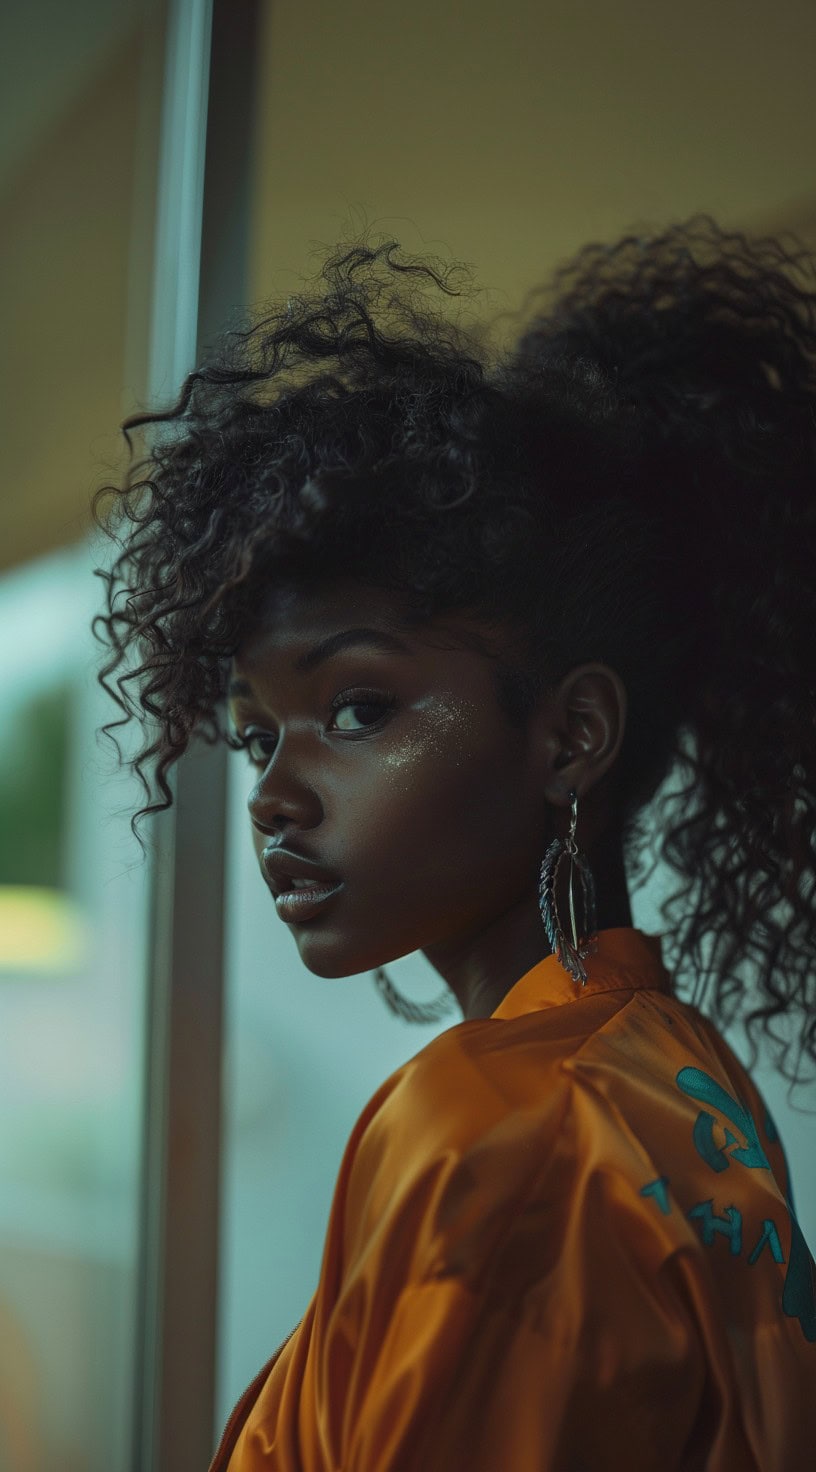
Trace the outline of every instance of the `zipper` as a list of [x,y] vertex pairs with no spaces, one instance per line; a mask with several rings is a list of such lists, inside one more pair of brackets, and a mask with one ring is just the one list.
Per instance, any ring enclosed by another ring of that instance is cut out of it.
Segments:
[[236,1403],[228,1419],[211,1463],[208,1472],[225,1472],[231,1454],[241,1428],[268,1374],[284,1349],[303,1322],[302,1318],[257,1374]]

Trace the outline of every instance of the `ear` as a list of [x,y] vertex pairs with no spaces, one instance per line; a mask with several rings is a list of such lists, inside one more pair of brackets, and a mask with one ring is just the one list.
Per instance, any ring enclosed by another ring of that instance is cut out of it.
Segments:
[[580,798],[586,796],[613,767],[622,747],[628,709],[626,689],[618,673],[609,666],[594,663],[577,666],[566,675],[555,692],[549,693],[540,716],[540,730],[536,734],[543,762],[544,796],[553,807],[570,807],[569,792],[574,789]]

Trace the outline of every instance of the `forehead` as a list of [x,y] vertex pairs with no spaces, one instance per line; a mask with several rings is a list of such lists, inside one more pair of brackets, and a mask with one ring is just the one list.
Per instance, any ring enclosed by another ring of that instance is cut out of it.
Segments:
[[272,669],[290,672],[316,644],[341,631],[364,627],[392,635],[419,656],[426,649],[466,649],[485,657],[498,657],[504,643],[496,629],[489,630],[465,610],[419,624],[411,620],[409,599],[392,589],[341,579],[315,587],[293,581],[277,584],[265,594],[252,628],[237,650],[231,665],[231,678],[252,680],[252,673]]
[[280,657],[285,663],[317,641],[342,629],[365,625],[410,638],[397,598],[374,586],[339,580],[318,588],[292,582],[280,583],[266,593],[251,628],[237,650],[233,662],[236,670]]

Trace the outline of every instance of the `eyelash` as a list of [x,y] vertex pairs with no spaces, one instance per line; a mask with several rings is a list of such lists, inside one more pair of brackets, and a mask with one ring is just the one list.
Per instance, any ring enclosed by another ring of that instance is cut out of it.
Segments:
[[[351,690],[337,696],[331,704],[330,711],[334,713],[348,706],[374,706],[386,712],[392,709],[396,704],[396,696],[368,690]],[[253,742],[266,734],[250,728],[248,732],[237,734],[228,733],[225,738],[228,748],[238,751],[245,750],[249,752]],[[382,721],[382,716],[379,721],[371,723],[365,730],[375,729]],[[250,765],[261,766],[261,761],[254,761],[250,754]],[[353,736],[364,733],[347,732],[342,734]],[[269,761],[271,754],[265,758],[263,766]]]

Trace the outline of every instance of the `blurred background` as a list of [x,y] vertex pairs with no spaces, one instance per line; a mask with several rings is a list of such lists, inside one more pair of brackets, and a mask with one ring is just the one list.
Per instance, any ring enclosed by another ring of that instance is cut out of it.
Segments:
[[[5,1472],[189,1472],[206,1467],[234,1400],[304,1312],[316,1283],[333,1183],[351,1126],[376,1087],[441,1028],[408,1027],[386,1011],[367,975],[329,982],[305,971],[258,875],[245,806],[251,775],[220,750],[192,749],[173,777],[176,811],[143,825],[151,846],[145,862],[128,826],[143,790],[96,731],[119,714],[95,681],[101,655],[90,629],[105,592],[94,570],[113,556],[90,522],[89,497],[126,464],[120,420],[174,392],[202,346],[236,308],[295,290],[321,254],[358,222],[397,238],[406,250],[470,262],[491,312],[517,307],[525,290],[585,243],[706,210],[732,228],[793,232],[816,248],[815,7],[807,0],[685,1],[607,0],[417,0],[410,6],[331,0],[35,0],[0,9],[0,267],[3,476],[0,531],[0,1467]],[[803,1232],[816,1248],[815,1117],[792,1109],[785,1084],[762,1066],[756,1072],[787,1146]],[[401,991],[421,1002],[440,988],[419,954],[388,966]],[[656,930],[660,872],[633,899],[634,924]],[[117,733],[125,756],[137,750],[134,731]],[[794,1093],[793,1103],[816,1109],[814,1089]]]

